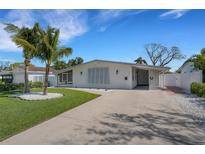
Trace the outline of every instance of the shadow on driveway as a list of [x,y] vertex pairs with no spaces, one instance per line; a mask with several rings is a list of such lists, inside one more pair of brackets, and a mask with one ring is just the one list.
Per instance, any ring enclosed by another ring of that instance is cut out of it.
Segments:
[[[86,144],[138,144],[134,142],[141,139],[147,140],[148,144],[152,143],[151,140],[157,139],[158,143],[156,144],[205,144],[204,136],[204,132],[202,129],[205,125],[205,119],[199,119],[195,120],[191,115],[179,113],[161,111],[161,110],[156,112],[160,114],[155,115],[146,113],[144,114],[138,114],[134,116],[123,114],[114,113],[110,114],[106,114],[105,121],[100,121],[100,126],[87,129],[88,134],[97,136],[98,141],[93,143],[91,142]],[[203,134],[203,136],[200,135]]]

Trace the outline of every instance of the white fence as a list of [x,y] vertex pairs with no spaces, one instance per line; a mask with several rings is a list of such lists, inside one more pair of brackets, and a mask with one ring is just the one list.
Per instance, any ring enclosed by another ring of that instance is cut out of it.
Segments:
[[202,71],[193,71],[195,72],[186,73],[178,74],[180,73],[168,74],[161,74],[160,77],[160,87],[164,88],[170,86],[174,87],[178,87],[184,89],[185,92],[190,92],[190,87],[192,82],[200,82],[201,84],[202,80]]

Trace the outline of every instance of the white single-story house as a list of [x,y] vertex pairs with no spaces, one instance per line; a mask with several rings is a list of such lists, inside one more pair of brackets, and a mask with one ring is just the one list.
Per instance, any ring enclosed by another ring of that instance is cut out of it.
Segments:
[[71,67],[69,67],[65,69],[57,71],[57,85],[60,86],[78,87],[83,88],[92,88],[115,89],[133,89],[137,87],[138,86],[146,86],[150,88],[148,89],[158,88],[159,86],[159,75],[169,69],[168,67],[150,66],[151,65],[136,64],[132,63],[120,62],[100,60],[94,60],[88,62]]
[[[16,68],[11,71],[6,71],[0,72],[0,78],[5,81],[12,83],[24,83],[24,67],[23,65]],[[29,81],[34,82],[39,82],[37,81],[44,82],[45,72],[45,68],[43,67],[30,66],[28,72],[28,77]],[[57,83],[55,82],[57,81],[56,76],[54,73],[54,70],[51,69],[49,76],[49,82],[50,86],[56,86]]]

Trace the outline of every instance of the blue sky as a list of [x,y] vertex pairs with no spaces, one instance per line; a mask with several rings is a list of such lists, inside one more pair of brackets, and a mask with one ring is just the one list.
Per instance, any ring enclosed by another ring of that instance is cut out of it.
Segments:
[[[73,49],[73,54],[69,57],[63,59],[67,61],[70,58],[74,58],[78,56],[82,57],[85,61],[96,59],[100,59],[118,61],[131,62],[138,57],[141,56],[147,60],[151,64],[144,48],[144,45],[148,43],[160,43],[169,47],[174,46],[178,46],[183,54],[188,58],[192,55],[198,53],[201,48],[205,47],[205,20],[203,20],[205,15],[205,10],[0,10],[0,61],[9,61],[14,62],[23,61],[22,54],[22,49],[16,47],[14,43],[12,43],[8,33],[3,30],[4,26],[3,23],[12,23],[21,26],[32,26],[35,22],[39,22],[43,27],[47,27],[49,25],[60,29],[60,45],[74,48]],[[171,62],[168,66],[172,67],[172,70],[176,70],[185,60]],[[37,60],[32,60],[32,63],[40,66],[44,65]]]

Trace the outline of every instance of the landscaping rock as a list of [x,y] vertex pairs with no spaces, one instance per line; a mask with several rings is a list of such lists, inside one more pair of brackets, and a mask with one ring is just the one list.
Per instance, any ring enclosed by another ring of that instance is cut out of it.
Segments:
[[43,93],[41,92],[31,92],[33,93],[25,94],[17,95],[16,97],[21,99],[24,100],[28,100],[32,101],[37,100],[47,100],[52,99],[59,98],[63,96],[63,94],[59,93],[48,93],[47,95],[43,95]]

